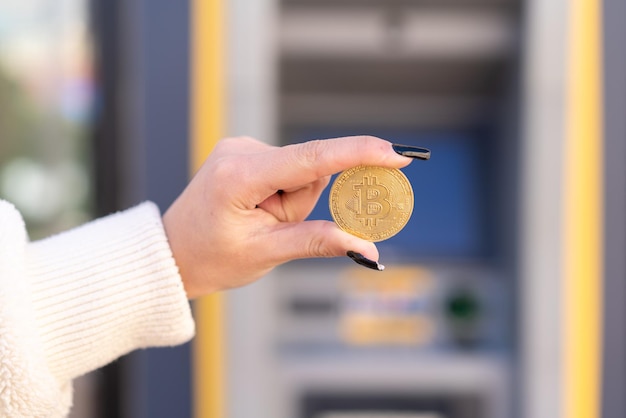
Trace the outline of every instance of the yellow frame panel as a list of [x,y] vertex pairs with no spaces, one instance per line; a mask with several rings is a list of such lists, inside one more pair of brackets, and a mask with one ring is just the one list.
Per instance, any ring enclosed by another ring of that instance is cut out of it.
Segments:
[[564,418],[599,418],[601,414],[602,292],[603,273],[602,268],[603,189],[602,168],[603,139],[602,124],[602,73],[601,0],[573,0],[570,31],[569,62],[568,133],[565,152],[564,225],[564,328],[563,407]]
[[[193,0],[191,8],[191,54],[192,58],[191,73],[191,115],[190,164],[192,175],[198,170],[217,142],[223,136],[224,118],[224,50],[224,8],[222,0]],[[194,343],[193,368],[194,405],[193,409],[195,418],[225,418],[225,359],[223,319],[224,301],[220,294],[214,294],[196,301],[194,307],[197,326],[197,333]]]

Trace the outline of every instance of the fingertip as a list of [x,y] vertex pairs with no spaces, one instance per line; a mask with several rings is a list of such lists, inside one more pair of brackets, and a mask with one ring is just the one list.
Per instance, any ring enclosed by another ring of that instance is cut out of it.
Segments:
[[363,239],[353,235],[340,229],[336,224],[329,222],[333,231],[336,233],[336,244],[334,254],[340,256],[345,255],[349,252],[359,253],[366,258],[377,262],[379,259],[379,253],[376,245],[372,242]]
[[364,256],[360,253],[353,251],[349,251],[345,254],[359,265],[375,270],[379,271],[383,271],[385,268],[385,266],[379,263]]
[[346,233],[346,234],[350,236],[350,241],[346,245],[345,249],[345,253],[349,252],[353,252],[361,254],[364,257],[373,261],[378,262],[379,258],[379,253],[377,248],[375,244],[373,243],[351,235]]
[[412,159],[429,160],[431,155],[431,151],[425,148],[407,145],[397,144],[392,144],[393,151],[402,156]]
[[337,167],[332,173],[340,171],[359,165],[366,165],[381,166],[391,168],[401,168],[406,166],[412,162],[412,159],[398,153],[394,150],[392,142],[380,137],[369,135],[358,135],[354,136],[341,137],[318,141],[322,145],[326,145],[329,150],[335,150]]
[[365,136],[366,141],[369,141],[368,146],[373,142],[375,143],[370,146],[375,150],[374,152],[379,156],[384,156],[381,165],[388,166],[394,168],[402,168],[408,166],[414,159],[400,153],[395,148],[395,144],[385,139],[372,136]]

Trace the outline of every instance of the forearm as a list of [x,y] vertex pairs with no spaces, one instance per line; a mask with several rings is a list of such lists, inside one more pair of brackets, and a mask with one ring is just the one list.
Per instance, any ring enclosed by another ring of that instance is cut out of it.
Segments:
[[51,371],[60,380],[68,380],[101,366],[137,348],[174,345],[185,342],[193,336],[194,328],[188,303],[161,222],[157,207],[150,203],[145,203],[137,207],[96,221],[73,230],[30,245],[27,252],[28,269],[32,287],[35,313]]

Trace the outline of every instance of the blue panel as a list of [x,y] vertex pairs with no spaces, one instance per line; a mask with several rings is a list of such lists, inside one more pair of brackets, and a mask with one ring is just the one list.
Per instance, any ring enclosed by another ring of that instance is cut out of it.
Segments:
[[[165,0],[150,1],[138,0],[141,8],[141,54],[142,110],[140,130],[145,148],[146,185],[146,197],[157,203],[163,212],[184,188],[188,180],[188,146],[189,128],[188,124],[189,106],[189,29],[190,1],[173,2]],[[192,416],[191,358],[191,344],[170,348],[155,348],[134,353],[133,358],[140,363],[139,375],[135,376],[137,397],[133,400],[133,413],[128,415],[139,418],[163,418],[178,417],[183,418]]]
[[[486,174],[489,166],[486,143],[488,139],[478,134],[449,134],[380,132],[375,134],[395,142],[426,147],[432,150],[432,158],[428,161],[415,161],[408,167],[402,170],[410,180],[415,194],[415,205],[413,214],[409,223],[399,234],[377,245],[383,251],[403,259],[430,258],[474,258],[487,256],[489,251],[489,200]],[[321,198],[309,219],[332,219],[328,207],[328,187]],[[335,132],[314,132],[302,138],[327,138],[350,133],[333,131]]]

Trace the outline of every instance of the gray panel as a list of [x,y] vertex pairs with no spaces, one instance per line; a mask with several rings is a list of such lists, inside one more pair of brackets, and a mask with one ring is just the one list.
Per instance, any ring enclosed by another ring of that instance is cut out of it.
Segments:
[[531,0],[526,3],[524,54],[524,106],[522,180],[522,206],[520,284],[521,312],[520,316],[523,384],[520,406],[522,418],[552,418],[562,416],[561,358],[563,350],[561,336],[561,298],[563,291],[561,264],[562,242],[561,220],[563,203],[561,198],[563,154],[565,140],[566,78],[565,54],[568,46],[567,30],[570,2],[566,0]]
[[626,416],[626,402],[624,396],[626,391],[626,205],[626,50],[623,46],[626,42],[626,28],[623,23],[626,12],[626,0],[604,0],[604,100],[605,158],[604,171],[605,215],[604,240],[605,252],[604,256],[605,270],[604,293],[604,324],[602,394],[603,418],[620,418]]
[[[226,136],[249,135],[271,144],[276,140],[276,54],[274,40],[277,12],[277,0],[228,0],[227,5],[228,24],[225,28],[228,54],[226,64],[228,71],[226,90]],[[268,378],[275,375],[275,362],[272,344],[273,328],[272,320],[274,305],[274,272],[255,284],[225,293],[225,319],[227,332],[225,340],[228,350],[226,369],[227,378],[226,397],[226,410],[229,418],[280,417],[275,408],[275,399],[278,395],[274,383]]]

